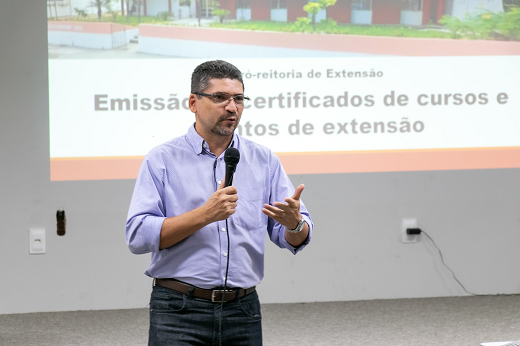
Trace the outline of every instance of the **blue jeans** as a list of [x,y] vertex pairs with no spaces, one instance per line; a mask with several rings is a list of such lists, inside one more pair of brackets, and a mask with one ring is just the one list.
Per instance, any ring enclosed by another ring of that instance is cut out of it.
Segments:
[[251,346],[262,345],[261,313],[259,300],[256,290],[248,295],[230,302],[224,303],[222,318],[222,336],[219,332],[219,323],[221,307],[221,303],[216,303],[203,299],[192,297],[161,286],[154,286],[151,296],[150,311],[149,346],[206,345],[218,346],[221,338],[221,344],[225,346]]

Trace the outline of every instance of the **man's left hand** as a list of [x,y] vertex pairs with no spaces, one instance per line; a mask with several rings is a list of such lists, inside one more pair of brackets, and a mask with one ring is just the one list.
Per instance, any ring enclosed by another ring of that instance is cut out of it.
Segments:
[[300,197],[303,190],[305,186],[301,183],[296,189],[293,196],[290,198],[285,198],[286,203],[278,202],[274,202],[272,206],[264,203],[264,207],[262,210],[263,213],[288,229],[295,229],[302,217],[300,210]]

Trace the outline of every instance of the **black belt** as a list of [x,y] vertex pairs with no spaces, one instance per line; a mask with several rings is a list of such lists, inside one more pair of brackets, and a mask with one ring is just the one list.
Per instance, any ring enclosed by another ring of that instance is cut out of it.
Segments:
[[240,288],[223,290],[215,289],[203,289],[171,279],[155,279],[155,285],[165,287],[184,294],[199,298],[205,299],[214,302],[228,302],[247,295],[255,291],[256,286],[246,289],[242,289]]

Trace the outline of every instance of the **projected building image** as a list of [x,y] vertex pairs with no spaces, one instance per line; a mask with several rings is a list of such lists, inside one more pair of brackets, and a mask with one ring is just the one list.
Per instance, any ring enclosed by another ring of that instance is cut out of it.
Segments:
[[[514,1],[488,0],[339,0],[328,6],[300,0],[224,0],[218,1],[126,0],[95,3],[85,0],[48,1],[49,58],[106,58],[187,57],[191,58],[234,57],[334,57],[408,55],[432,56],[457,55],[518,54],[519,25],[514,16],[519,7]],[[500,47],[484,42],[460,43],[453,40],[471,41],[479,40],[504,42]],[[113,54],[85,52],[81,48],[104,50],[119,50]],[[202,53],[195,47],[202,41],[207,43]],[[223,34],[215,29],[232,29],[237,32]],[[64,50],[59,47],[73,47],[77,50]],[[196,27],[208,30],[189,30]],[[291,36],[294,32],[305,36]],[[394,38],[390,41],[377,37]],[[435,39],[444,39],[442,44]]]
[[[444,14],[451,15],[463,20],[467,13],[479,11],[504,12],[504,5],[502,0],[490,0],[486,1],[476,0],[338,0],[334,6],[319,11],[316,16],[317,22],[329,18],[341,23],[368,24],[388,24],[425,25],[438,22]],[[119,12],[123,17],[127,14],[134,16],[156,16],[164,13],[171,17],[179,19],[192,17],[213,18],[213,11],[217,8],[230,11],[226,15],[226,19],[233,20],[268,20],[288,22],[295,22],[298,17],[306,16],[303,6],[309,1],[301,0],[225,0],[217,1],[211,0],[195,1],[149,0],[138,1],[114,0],[109,7],[104,7],[100,10],[105,13]],[[58,0],[48,3],[48,17],[64,17],[90,13],[95,14],[99,10],[88,0]]]
[[50,140],[51,180],[134,179],[143,156],[154,146],[182,133],[194,122],[187,104],[191,71],[203,60],[223,59],[234,63],[242,72],[250,102],[237,132],[268,147],[280,156],[286,170],[292,174],[500,168],[517,166],[520,149],[518,118],[518,60],[520,56],[520,29],[517,19],[520,7],[507,1],[459,0],[398,0],[340,0],[326,3],[290,0],[216,1],[125,0],[108,2],[109,6],[91,7],[93,3],[81,0],[57,0],[48,6]]

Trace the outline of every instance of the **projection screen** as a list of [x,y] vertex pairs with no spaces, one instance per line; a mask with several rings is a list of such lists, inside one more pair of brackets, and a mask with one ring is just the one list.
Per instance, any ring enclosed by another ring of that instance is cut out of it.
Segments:
[[[296,174],[510,168],[520,167],[520,41],[514,37],[508,39],[498,35],[487,37],[458,37],[446,26],[433,22],[425,0],[416,8],[403,8],[403,1],[395,1],[396,11],[378,1],[339,1],[315,15],[322,21],[313,28],[312,17],[302,10],[301,1],[281,1],[283,8],[272,8],[272,1],[223,1],[218,5],[228,12],[222,26],[216,16],[194,1],[148,0],[138,5],[140,14],[125,12],[133,2],[112,1],[112,11],[101,8],[101,21],[87,0],[62,0],[68,4],[55,7],[49,0],[48,17],[51,180],[134,179],[144,156],[152,147],[185,133],[195,120],[187,105],[192,70],[206,60],[221,59],[234,63],[243,73],[245,92],[251,99],[243,113],[238,133],[272,149],[280,158],[288,174]],[[507,17],[502,2],[485,1],[497,8],[474,7],[465,12],[455,7],[455,0],[450,9],[445,6],[435,19],[477,16]],[[338,32],[348,27],[352,30],[391,28],[395,34],[352,34]],[[287,26],[279,30],[244,29],[234,26],[278,22]],[[446,37],[412,37],[405,29],[426,36],[432,32]],[[82,7],[88,12],[87,16],[71,11]],[[330,26],[339,33],[327,33]],[[269,11],[260,11],[263,2]]]

